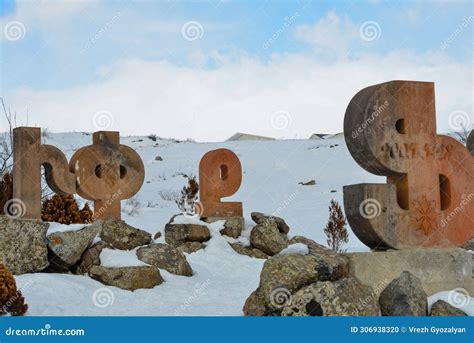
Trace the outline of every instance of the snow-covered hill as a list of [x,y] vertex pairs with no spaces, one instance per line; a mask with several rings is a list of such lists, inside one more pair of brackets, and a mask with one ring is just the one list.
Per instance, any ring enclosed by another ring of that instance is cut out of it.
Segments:
[[[384,182],[383,178],[368,174],[353,161],[342,138],[318,140],[247,141],[216,143],[179,142],[159,139],[155,141],[147,137],[123,137],[120,142],[136,149],[143,159],[146,169],[145,183],[132,202],[122,202],[123,219],[132,225],[154,234],[160,230],[164,235],[164,228],[171,216],[179,212],[174,202],[166,196],[179,191],[188,181],[183,175],[198,175],[198,166],[201,158],[207,151],[223,147],[233,150],[240,158],[243,170],[243,182],[238,192],[227,200],[242,201],[247,225],[240,241],[247,242],[253,224],[250,218],[251,211],[258,211],[276,215],[285,219],[291,229],[288,236],[303,235],[325,245],[324,227],[328,218],[328,208],[331,198],[342,203],[342,185],[365,182]],[[260,271],[264,261],[236,254],[227,243],[233,239],[220,236],[218,224],[212,226],[213,236],[206,249],[187,256],[195,274],[191,277],[176,276],[161,270],[165,283],[150,290],[138,290],[132,293],[113,287],[106,287],[88,277],[62,274],[31,274],[18,276],[17,280],[30,306],[29,315],[242,315],[241,309],[247,297],[258,285]],[[77,148],[91,144],[92,135],[81,133],[49,134],[43,142],[59,147],[69,158]],[[346,248],[350,251],[364,251],[368,250],[350,231],[350,240]],[[316,180],[316,186],[303,186],[298,183]],[[96,305],[100,295],[108,305],[103,307]],[[157,242],[165,241],[163,235]],[[155,160],[158,155],[163,161]]]

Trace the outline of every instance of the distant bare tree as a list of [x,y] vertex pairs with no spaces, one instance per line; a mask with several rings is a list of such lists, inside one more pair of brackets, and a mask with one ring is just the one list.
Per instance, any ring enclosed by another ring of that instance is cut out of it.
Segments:
[[469,135],[471,131],[471,130],[468,129],[467,126],[462,123],[461,122],[461,127],[459,131],[454,131],[453,133],[456,139],[462,143],[463,145],[467,146],[467,143]]

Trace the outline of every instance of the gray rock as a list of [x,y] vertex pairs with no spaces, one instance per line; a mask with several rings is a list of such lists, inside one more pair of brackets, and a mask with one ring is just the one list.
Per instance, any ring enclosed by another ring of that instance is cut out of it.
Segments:
[[430,314],[432,316],[467,316],[467,314],[461,310],[452,306],[448,303],[442,300],[437,300],[432,306]]
[[229,243],[233,250],[242,255],[246,255],[247,256],[256,258],[265,259],[270,258],[267,254],[260,250],[256,248],[254,248],[250,246],[245,246],[239,243]]
[[94,266],[89,270],[89,275],[94,279],[104,284],[121,288],[121,289],[133,291],[137,289],[152,288],[162,283],[163,280],[158,269],[154,267],[144,266],[126,267],[112,268],[100,266]]
[[24,219],[11,219],[5,216],[0,216],[0,263],[4,264],[14,275],[37,272],[44,270],[49,265],[48,256],[48,251],[46,241],[46,234],[50,224],[39,221]]
[[463,247],[466,250],[474,251],[474,237],[473,237],[467,241]]
[[161,232],[157,232],[154,236],[153,239],[156,240],[160,238],[161,238],[162,234]]
[[420,280],[412,274],[406,271],[404,271],[385,288],[380,295],[379,300],[381,311],[383,316],[427,316],[427,296],[423,288]]
[[[260,315],[262,304],[265,308],[265,315],[279,315],[285,304],[285,300],[302,288],[318,281],[334,281],[347,276],[349,269],[347,259],[343,258],[334,258],[332,254],[323,256],[322,252],[319,256],[307,255],[282,255],[275,256],[267,260],[264,265],[260,277],[260,282],[256,292],[243,309],[244,314],[249,315]],[[254,304],[258,299],[258,307]],[[254,311],[258,308],[258,313]]]
[[186,253],[190,254],[196,252],[200,250],[205,249],[206,245],[204,243],[196,242],[186,242],[177,247],[176,249],[184,253]]
[[279,232],[278,228],[276,223],[271,221],[265,221],[262,223],[257,225],[252,229],[250,237],[250,241],[252,246],[262,251],[271,256],[277,254],[288,246],[289,242],[287,236]]
[[187,276],[192,276],[193,272],[191,267],[187,261],[185,255],[174,247],[169,245],[158,243],[154,243],[147,246],[139,248],[137,251],[137,256],[139,260],[156,267],[164,269],[173,274]]
[[67,271],[74,266],[81,258],[86,249],[90,246],[100,230],[100,224],[95,223],[76,231],[56,232],[47,236],[48,246],[50,252],[49,257],[50,265],[53,270],[62,271]]
[[333,282],[317,282],[303,288],[298,291],[288,299],[282,311],[282,316],[378,316],[380,312],[379,306],[377,298],[371,288],[363,285],[354,278],[349,277]]
[[289,227],[284,220],[284,219],[274,216],[269,216],[259,212],[252,212],[251,215],[252,220],[257,224],[262,224],[267,221],[275,222],[277,225],[279,231],[284,234],[288,234],[290,229]]
[[[311,181],[304,182],[300,182],[297,184],[301,185],[306,186],[311,186],[316,185],[316,181],[314,180],[309,180]],[[331,147],[333,147],[332,145]]]
[[79,262],[74,271],[75,274],[82,275],[87,274],[93,266],[100,265],[101,261],[100,260],[100,254],[104,248],[108,247],[107,243],[103,242],[104,241],[99,241],[86,250],[83,254]]
[[158,161],[163,161],[163,158],[162,157],[158,155],[158,156],[155,157],[155,160]]
[[232,218],[227,219],[224,224],[224,229],[220,230],[220,234],[228,236],[234,238],[238,238],[241,234],[244,227],[244,218],[240,217],[230,217]]
[[253,292],[250,295],[247,299],[244,305],[243,312],[245,316],[267,316],[268,314],[265,304],[265,302],[264,298],[261,293],[257,290]]
[[102,222],[102,228],[100,236],[103,241],[107,243],[111,246],[116,249],[123,250],[131,250],[137,247],[151,243],[151,234],[147,232],[133,227],[127,224],[121,220],[110,220]]
[[165,242],[176,247],[181,245],[186,242],[203,242],[208,241],[211,237],[210,231],[207,226],[195,224],[167,224],[165,227]]

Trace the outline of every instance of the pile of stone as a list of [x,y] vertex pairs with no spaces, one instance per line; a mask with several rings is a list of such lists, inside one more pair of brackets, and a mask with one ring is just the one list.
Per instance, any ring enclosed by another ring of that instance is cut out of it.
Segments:
[[265,263],[261,272],[259,286],[248,298],[243,308],[245,316],[399,316],[425,316],[429,314],[433,316],[465,316],[464,312],[441,300],[436,302],[428,313],[427,295],[420,280],[408,271],[404,271],[396,278],[390,281],[381,292],[367,285],[363,284],[350,273],[350,260],[348,256],[336,253],[307,238],[301,237],[294,237],[294,242],[303,243],[308,246],[309,253],[305,255],[297,254],[284,254],[271,257]]
[[209,241],[211,237],[211,233],[207,225],[192,223],[175,223],[174,220],[178,215],[174,215],[165,226],[165,239],[166,243],[175,248],[180,252],[193,253],[205,248],[206,246],[205,242]]
[[[49,223],[32,220],[16,219],[0,216],[0,260],[16,275],[27,273],[41,272],[70,273],[80,275],[87,275],[105,284],[132,291],[141,288],[153,288],[163,282],[159,268],[177,275],[192,276],[193,272],[183,253],[172,245],[152,242],[150,233],[131,226],[120,220],[99,221],[75,231],[57,232],[47,234]],[[147,265],[136,266],[110,267],[101,265],[100,256],[104,248],[125,251],[136,250],[137,259]]]
[[277,254],[286,248],[292,243],[289,239],[287,235],[289,232],[290,228],[282,218],[271,216],[258,212],[252,212],[251,215],[252,220],[257,224],[253,228],[250,235],[250,245],[246,246],[240,243],[229,243],[235,251],[240,254],[252,257],[265,259]]

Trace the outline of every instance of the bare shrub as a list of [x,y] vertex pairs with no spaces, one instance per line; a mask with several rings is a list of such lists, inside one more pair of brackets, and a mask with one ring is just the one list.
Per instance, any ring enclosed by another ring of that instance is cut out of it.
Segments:
[[326,234],[328,246],[335,252],[344,252],[345,250],[341,248],[343,244],[348,243],[349,239],[348,232],[345,226],[346,220],[341,207],[336,200],[332,199],[330,203],[329,210],[329,219],[327,224],[324,230],[325,235]]
[[195,205],[198,199],[199,184],[195,176],[188,176],[188,185],[183,187],[181,191],[181,196],[176,201],[176,203],[181,212],[185,214],[192,215],[196,214]]
[[160,190],[159,192],[160,198],[166,201],[177,202],[180,198],[180,194],[178,191],[166,190]]

